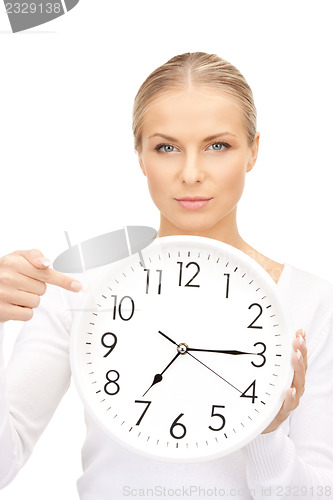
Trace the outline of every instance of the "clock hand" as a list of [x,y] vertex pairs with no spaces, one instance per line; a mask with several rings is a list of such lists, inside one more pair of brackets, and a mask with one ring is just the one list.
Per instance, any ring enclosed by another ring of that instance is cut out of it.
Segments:
[[165,372],[177,358],[177,357],[182,353],[178,352],[177,353],[171,361],[165,368],[161,373],[155,375],[153,381],[151,385],[143,395],[142,397],[149,391],[151,387],[157,383],[161,382],[163,378],[163,376],[162,376]]
[[235,355],[247,354],[250,355],[256,355],[259,353],[254,353],[246,352],[235,350],[219,350],[205,349],[189,348],[188,346],[187,351],[212,352],[219,353],[221,353]]
[[165,334],[163,332],[159,331],[157,332],[159,333],[167,339],[172,343],[178,346],[178,344],[173,340]]
[[197,361],[207,368],[223,380],[232,387],[242,394],[243,392],[236,387],[212,369],[189,352],[188,353],[189,355]]
[[[166,338],[172,343],[178,346],[179,349],[178,354],[188,354],[197,361],[214,373],[223,380],[235,389],[242,394],[242,391],[229,382],[220,375],[205,364],[188,351],[207,351],[205,350],[190,348],[188,348],[186,344],[178,344],[164,333],[160,331],[157,332]],[[146,392],[156,383],[162,381],[162,374],[156,374],[153,383],[150,387]],[[214,351],[206,350],[209,352],[225,352],[233,354],[244,354],[240,351]],[[177,355],[175,357],[167,367],[176,359]],[[243,353],[246,354],[258,354],[256,353]]]
[[[187,347],[185,351],[191,351],[210,352],[223,353],[227,354],[236,355],[245,354],[252,355],[256,355],[259,353],[252,353],[235,350],[217,350],[203,349],[191,348]],[[157,331],[159,333],[171,342],[176,345],[179,346],[177,343],[161,331]]]

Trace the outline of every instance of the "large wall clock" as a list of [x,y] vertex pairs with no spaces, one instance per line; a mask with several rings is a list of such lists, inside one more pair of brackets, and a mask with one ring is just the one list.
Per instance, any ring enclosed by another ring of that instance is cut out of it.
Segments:
[[198,236],[179,235],[157,238],[145,249],[115,264],[111,275],[105,276],[98,286],[98,298],[90,298],[74,322],[71,343],[71,364],[75,383],[88,411],[111,436],[132,450],[157,459],[176,462],[195,462],[217,458],[237,450],[261,433],[273,419],[282,405],[286,390],[291,384],[293,373],[291,364],[292,336],[287,318],[279,297],[277,285],[266,271],[250,257],[226,243]]

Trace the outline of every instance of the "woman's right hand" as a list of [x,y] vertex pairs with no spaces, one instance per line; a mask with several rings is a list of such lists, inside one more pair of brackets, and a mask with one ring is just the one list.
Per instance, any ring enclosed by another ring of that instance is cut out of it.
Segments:
[[39,306],[40,300],[40,296],[44,294],[46,290],[46,283],[57,285],[67,290],[77,292],[82,289],[82,284],[70,277],[47,267],[51,264],[38,249],[16,251],[4,256],[0,260],[0,322],[11,320],[29,321],[33,316],[33,309]]

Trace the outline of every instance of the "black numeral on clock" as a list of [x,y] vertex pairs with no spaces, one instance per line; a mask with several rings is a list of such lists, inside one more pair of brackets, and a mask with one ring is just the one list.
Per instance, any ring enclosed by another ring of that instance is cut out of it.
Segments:
[[221,423],[220,427],[216,428],[209,426],[209,430],[210,429],[214,431],[219,431],[223,429],[226,423],[225,418],[222,414],[215,411],[216,408],[225,408],[225,406],[219,405],[212,405],[212,410],[211,415],[212,417],[215,416],[219,417],[221,419]]
[[225,273],[224,276],[227,276],[226,292],[226,298],[229,298],[229,285],[230,275],[229,273]]
[[[192,277],[184,286],[193,287],[200,287],[200,285],[198,284],[191,284],[191,283],[195,277],[199,274],[200,270],[200,267],[198,263],[194,262],[190,262],[186,265],[186,269],[187,268],[192,265],[196,266],[197,270],[195,274]],[[177,262],[177,264],[180,264],[179,281],[179,286],[182,286],[182,282],[183,266],[183,262]]]
[[247,308],[250,309],[254,306],[260,307],[259,308],[260,311],[257,317],[249,324],[247,328],[253,328],[262,329],[262,326],[254,325],[254,324],[258,319],[261,315],[262,313],[262,309],[261,305],[257,303],[253,303]]
[[[150,282],[150,269],[145,268],[144,271],[148,272],[147,273],[146,288],[146,292],[144,293],[148,294]],[[156,272],[159,273],[159,281],[157,289],[157,293],[160,294],[161,294],[161,288],[162,274],[162,270],[157,269]]]
[[256,364],[252,361],[251,360],[251,364],[256,367],[261,367],[265,364],[266,360],[266,358],[263,354],[266,350],[266,346],[265,344],[261,342],[258,342],[253,345],[255,346],[259,345],[263,346],[263,348],[261,352],[256,354],[259,356],[261,356],[262,360],[263,360],[261,364]]
[[135,400],[135,403],[142,403],[147,404],[146,408],[144,410],[139,419],[136,423],[136,425],[140,425],[140,423],[148,409],[151,403],[151,401]]
[[[104,389],[104,391],[109,395],[114,395],[118,393],[120,389],[120,388],[116,381],[118,380],[120,376],[117,370],[109,370],[106,374],[106,379],[109,381],[105,384]],[[116,375],[114,377],[113,373],[114,374]]]
[[[114,299],[113,315],[113,319],[115,320],[117,316],[117,310],[119,316],[123,321],[127,321],[131,319],[134,313],[135,307],[133,299],[129,296],[125,296],[121,298],[118,308],[117,306],[118,296],[116,295],[111,295]],[[122,314],[126,311],[127,315]],[[129,306],[126,305],[129,303]],[[129,310],[129,315],[128,313]]]
[[[177,421],[185,414],[181,413],[174,421],[171,426],[170,429],[170,433],[173,438],[178,439],[183,439],[186,434],[186,427],[181,423]],[[181,433],[180,435],[176,435],[174,432],[174,431],[177,427],[177,433],[179,432],[179,428],[181,429]]]
[[[256,380],[254,380],[253,383],[251,383],[247,389],[242,393],[240,397],[251,398],[252,398],[252,403],[256,402],[255,401],[255,398],[259,397],[255,395],[255,386]],[[251,392],[251,388],[252,389],[252,393],[248,394],[246,393]]]
[[109,351],[102,357],[107,357],[113,350],[115,347],[117,343],[117,337],[114,333],[110,332],[105,332],[107,333],[104,333],[101,339],[101,342],[103,346],[109,349]]

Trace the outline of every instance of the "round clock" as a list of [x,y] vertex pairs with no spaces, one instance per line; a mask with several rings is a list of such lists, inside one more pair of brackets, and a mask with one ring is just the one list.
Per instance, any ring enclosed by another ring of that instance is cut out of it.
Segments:
[[239,449],[262,432],[278,413],[293,377],[291,361],[292,347],[292,334],[278,294],[278,288],[268,273],[249,256],[228,244],[204,237],[180,235],[156,238],[146,249],[117,263],[98,286],[97,300],[91,297],[74,323],[70,353],[73,376],[80,395],[88,411],[111,436],[132,450],[157,459],[176,462],[195,462],[214,459]]

